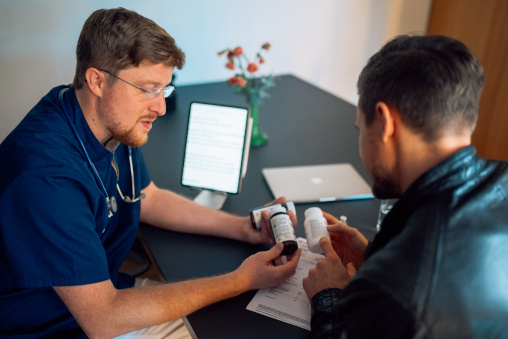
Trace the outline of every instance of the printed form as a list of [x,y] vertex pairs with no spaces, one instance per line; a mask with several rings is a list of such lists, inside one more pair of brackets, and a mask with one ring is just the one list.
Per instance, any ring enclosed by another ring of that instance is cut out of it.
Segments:
[[251,301],[247,306],[247,310],[255,312],[305,329],[310,330],[311,310],[311,306],[303,288],[302,282],[303,278],[308,276],[308,270],[316,266],[318,260],[325,257],[321,254],[316,254],[309,251],[307,245],[306,239],[302,238],[297,238],[298,246],[302,251],[295,275],[285,281],[280,285],[274,288],[259,290]]

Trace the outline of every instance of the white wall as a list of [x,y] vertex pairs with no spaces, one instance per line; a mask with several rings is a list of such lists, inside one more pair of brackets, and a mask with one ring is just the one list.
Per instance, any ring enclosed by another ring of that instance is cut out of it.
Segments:
[[219,58],[216,53],[223,48],[241,45],[248,56],[253,58],[261,44],[269,40],[273,47],[266,55],[266,62],[260,72],[279,74],[291,73],[352,103],[357,102],[356,87],[357,77],[368,58],[393,36],[411,32],[422,33],[426,31],[431,0],[316,0],[264,0],[248,1],[212,0],[151,0],[139,1],[97,0],[79,1],[57,0],[0,0],[0,142],[14,128],[34,104],[54,86],[72,83],[75,65],[75,46],[84,21],[95,9],[121,6],[134,10],[158,23],[174,37],[187,56],[185,68],[177,73],[177,85],[226,80],[233,73],[224,68],[224,58]]

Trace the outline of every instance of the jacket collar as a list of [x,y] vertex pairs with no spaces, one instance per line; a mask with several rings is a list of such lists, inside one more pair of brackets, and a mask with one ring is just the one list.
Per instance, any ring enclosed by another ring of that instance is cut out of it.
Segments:
[[400,198],[383,220],[381,230],[376,236],[374,240],[369,246],[366,256],[367,258],[375,252],[383,247],[394,237],[402,231],[405,226],[407,221],[414,210],[423,200],[438,195],[442,192],[461,185],[475,177],[485,165],[485,161],[477,155],[476,150],[471,144],[453,154],[448,158],[425,173],[412,184]]

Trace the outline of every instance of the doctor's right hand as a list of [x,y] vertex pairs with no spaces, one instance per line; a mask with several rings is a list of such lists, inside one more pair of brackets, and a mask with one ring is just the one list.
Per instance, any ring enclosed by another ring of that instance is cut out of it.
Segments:
[[247,258],[234,273],[239,275],[241,279],[247,283],[247,290],[269,288],[277,286],[295,274],[298,263],[300,257],[301,249],[298,249],[293,255],[288,256],[288,260],[286,263],[279,265],[274,265],[273,262],[275,259],[279,258],[284,247],[282,243],[278,243],[268,250],[256,253]]

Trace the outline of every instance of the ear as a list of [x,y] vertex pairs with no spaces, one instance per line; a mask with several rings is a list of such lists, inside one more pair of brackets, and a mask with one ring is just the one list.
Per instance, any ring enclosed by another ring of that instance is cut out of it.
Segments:
[[97,69],[92,67],[87,69],[85,73],[86,85],[92,93],[98,97],[102,97],[105,86],[107,86],[105,74]]
[[394,135],[396,130],[395,125],[395,119],[394,115],[395,111],[393,107],[389,106],[383,102],[378,102],[375,107],[376,115],[376,119],[382,139],[383,142],[385,143],[391,139]]

